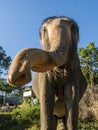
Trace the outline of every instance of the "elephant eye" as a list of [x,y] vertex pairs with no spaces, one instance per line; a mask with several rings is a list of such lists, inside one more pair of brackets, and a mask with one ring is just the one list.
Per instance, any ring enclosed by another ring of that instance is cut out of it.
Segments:
[[40,32],[40,38],[41,40],[43,36],[43,38],[47,37],[48,33],[47,35],[47,29],[48,28],[44,27],[43,28]]
[[40,40],[42,44],[46,44],[44,43],[48,42],[48,30],[46,26],[43,26],[40,30],[40,34],[39,32],[40,36]]
[[47,28],[45,26],[43,30],[44,32],[44,36],[47,32]]

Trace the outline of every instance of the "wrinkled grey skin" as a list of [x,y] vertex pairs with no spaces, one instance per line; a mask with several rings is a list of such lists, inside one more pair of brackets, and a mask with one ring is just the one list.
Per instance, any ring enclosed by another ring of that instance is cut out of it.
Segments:
[[40,101],[40,112],[41,126],[41,130],[56,130],[57,128],[57,120],[58,118],[62,118],[64,124],[65,130],[78,130],[77,125],[78,127],[78,108],[79,102],[81,99],[87,87],[86,81],[82,73],[80,65],[79,58],[77,52],[77,45],[79,38],[79,34],[78,27],[75,21],[69,18],[65,17],[52,17],[47,19],[43,22],[43,23],[40,29],[40,38],[42,45],[43,50],[37,49],[26,49],[20,52],[17,55],[14,60],[10,68],[8,75],[8,81],[11,85],[16,86],[21,86],[31,81],[31,73],[30,71],[32,70],[36,72],[33,80],[33,84],[32,88],[36,96]]
[[[86,89],[87,85],[84,77],[81,71],[80,64],[77,52],[77,44],[79,37],[77,24],[72,20],[68,18],[64,17],[65,18],[52,18],[46,19],[42,25],[42,26],[40,30],[42,46],[44,50],[50,51],[54,51],[57,53],[61,53],[65,50],[65,62],[62,66],[56,67],[49,71],[42,73],[35,73],[35,76],[33,82],[33,90],[40,101],[41,113],[41,130],[56,130],[57,124],[57,119],[58,117],[62,118],[64,123],[65,127],[66,130],[78,130],[77,126],[78,124],[78,106],[79,102],[83,95]],[[54,112],[54,117],[53,115]]]

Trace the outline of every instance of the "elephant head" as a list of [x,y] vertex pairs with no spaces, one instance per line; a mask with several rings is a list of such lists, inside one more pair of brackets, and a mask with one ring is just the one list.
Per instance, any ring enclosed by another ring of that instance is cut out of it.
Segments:
[[45,50],[50,51],[48,52],[64,53],[64,50],[67,54],[67,51],[71,44],[73,43],[77,45],[79,38],[79,30],[77,25],[76,22],[71,19],[67,17],[63,17],[64,16],[60,17],[51,17],[44,20],[40,29],[40,39],[42,44],[42,48]]
[[55,67],[57,67],[61,66],[67,63],[65,62],[69,60],[68,57],[69,53],[71,53],[71,55],[69,58],[73,59],[73,56],[71,50],[75,50],[76,53],[77,45],[79,38],[78,27],[75,21],[67,17],[51,17],[46,19],[45,19],[40,29],[40,40],[42,44],[42,49],[30,48],[25,49],[19,52],[14,59],[8,73],[8,82],[13,86],[21,86],[31,81],[31,70],[37,72],[45,72],[51,70]]

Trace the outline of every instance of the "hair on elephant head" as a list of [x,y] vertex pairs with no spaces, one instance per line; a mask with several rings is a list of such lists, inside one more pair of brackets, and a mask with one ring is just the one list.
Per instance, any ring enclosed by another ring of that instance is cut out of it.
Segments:
[[33,80],[33,84],[32,88],[36,96],[40,101],[40,112],[41,126],[41,130],[56,130],[57,128],[57,120],[58,118],[62,118],[64,126],[64,129],[69,130],[78,130],[78,108],[79,102],[81,99],[87,87],[86,81],[82,73],[80,65],[79,58],[77,51],[77,46],[79,38],[79,29],[77,24],[73,19],[63,16],[59,16],[61,17],[50,17],[44,20],[41,26],[40,31],[40,40],[42,44],[42,49],[30,48],[25,49],[19,52],[14,59],[8,73],[8,81],[11,85],[16,86],[21,86],[31,81],[31,70],[36,72]]

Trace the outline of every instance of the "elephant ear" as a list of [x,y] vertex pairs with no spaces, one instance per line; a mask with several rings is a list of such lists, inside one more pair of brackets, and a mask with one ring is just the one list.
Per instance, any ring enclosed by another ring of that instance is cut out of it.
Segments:
[[79,29],[77,25],[78,24],[73,23],[71,26],[71,33],[72,43],[78,43],[79,37]]

